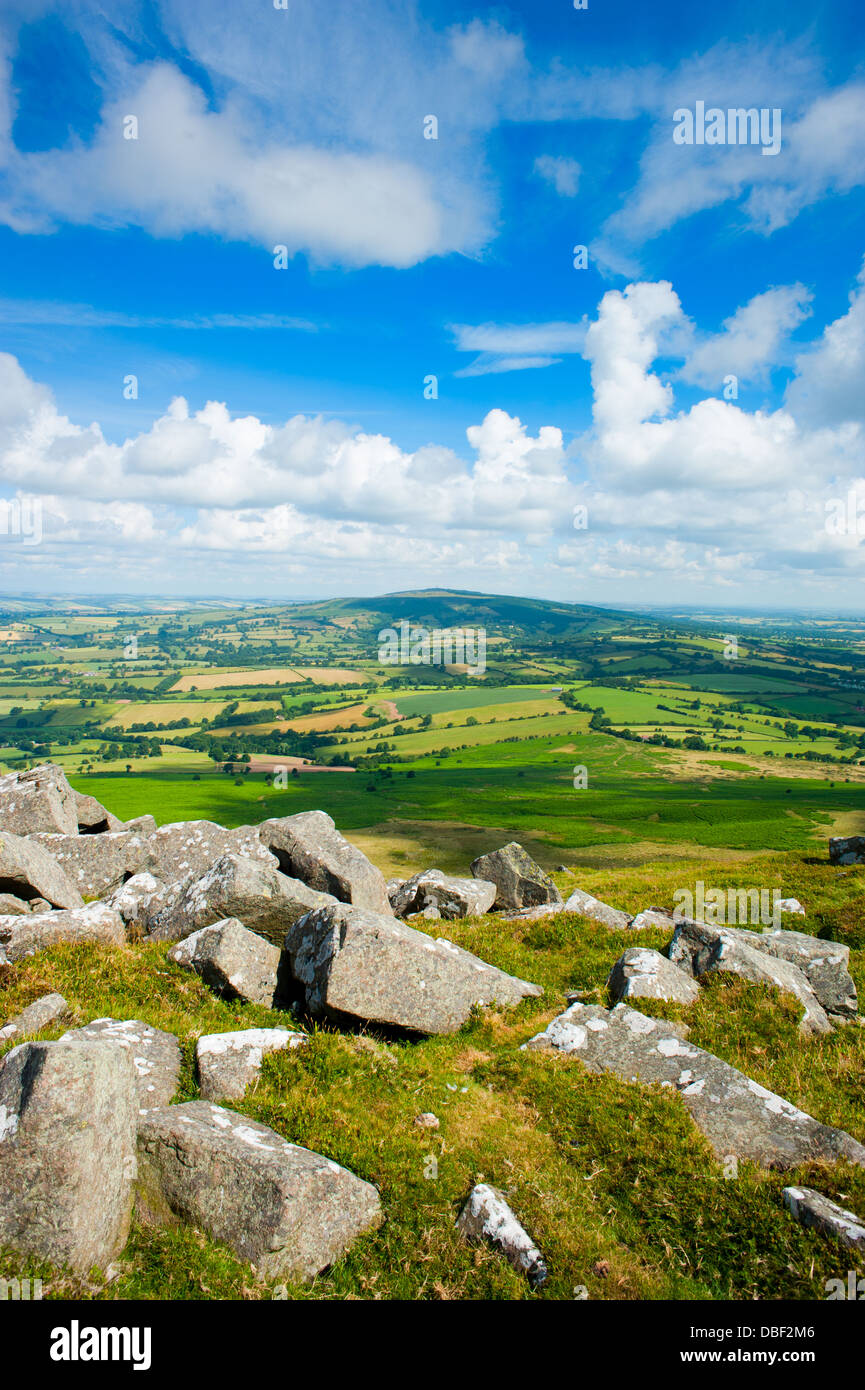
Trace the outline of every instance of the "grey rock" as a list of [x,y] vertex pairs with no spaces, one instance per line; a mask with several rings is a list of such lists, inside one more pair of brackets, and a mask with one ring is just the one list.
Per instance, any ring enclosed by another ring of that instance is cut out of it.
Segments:
[[495,907],[500,910],[525,908],[548,904],[561,904],[562,896],[554,882],[517,842],[511,842],[499,850],[480,856],[470,866],[473,877],[491,882],[496,886]]
[[183,968],[195,971],[209,987],[226,997],[273,1007],[277,998],[281,954],[278,948],[257,934],[248,930],[238,920],[229,918],[203,928],[178,942],[168,953],[168,959]]
[[457,1220],[458,1229],[467,1239],[488,1241],[500,1248],[510,1264],[520,1273],[526,1275],[532,1288],[539,1288],[548,1278],[547,1266],[539,1250],[516,1217],[502,1194],[488,1184],[478,1184],[472,1190]]
[[794,897],[777,899],[774,905],[775,909],[782,914],[799,915],[805,916],[806,915],[804,906]]
[[31,904],[28,902],[12,894],[3,892],[5,893],[0,893],[0,915],[26,915],[31,909]]
[[855,1251],[865,1253],[865,1221],[852,1212],[842,1207],[813,1189],[789,1186],[783,1189],[784,1204],[797,1221],[805,1227],[815,1229],[822,1234],[835,1239],[846,1247]]
[[381,1224],[381,1204],[376,1189],[329,1159],[288,1142],[267,1127],[203,1100],[151,1111],[143,1119],[139,1137],[139,1178],[136,1208],[143,1220],[163,1224],[178,1220],[189,1222],[229,1245],[242,1258],[251,1262],[262,1277],[311,1279],[341,1256],[357,1237]]
[[239,1031],[207,1035],[200,1037],[195,1048],[201,1096],[204,1100],[240,1099],[258,1078],[264,1056],[285,1049],[293,1050],[305,1045],[308,1040],[306,1034],[279,1028],[258,1028]]
[[137,1105],[134,1070],[128,1053],[108,1041],[77,1045],[60,1042],[28,1042],[15,1047],[0,1063],[0,1247],[18,1253],[24,1260],[43,1259],[86,1276],[93,1266],[104,1267],[120,1253],[127,1237],[136,1169],[135,1144]]
[[404,917],[431,907],[438,909],[438,916],[448,920],[485,914],[491,909],[496,897],[497,889],[495,884],[479,878],[463,878],[448,876],[439,870],[431,869],[417,873],[390,893],[391,908],[396,916]]
[[296,920],[310,910],[337,902],[331,895],[317,892],[299,880],[288,877],[271,864],[227,854],[223,856],[203,875],[168,893],[161,905],[151,904],[148,931],[155,939],[178,940],[203,927],[227,917],[235,918],[252,930],[281,946],[286,932]]
[[322,811],[312,811],[292,816],[267,820],[259,826],[260,839],[277,857],[280,869],[287,875],[300,880],[316,891],[332,895],[335,899],[376,912],[390,913],[390,906],[385,878],[361,851],[349,843],[335,828],[332,818]]
[[27,839],[3,830],[0,834],[0,891],[11,893],[16,897],[26,900],[43,898],[56,908],[75,908],[83,905],[83,898],[70,877],[47,850],[33,839]]
[[118,1020],[106,1017],[94,1020],[85,1026],[65,1033],[60,1041],[77,1044],[107,1041],[117,1044],[130,1054],[135,1070],[139,1110],[143,1110],[166,1105],[174,1098],[178,1087],[181,1064],[180,1048],[175,1035],[157,1029],[139,1020]]
[[119,914],[101,903],[93,903],[79,909],[32,913],[25,916],[0,916],[0,947],[10,962],[17,961],[56,944],[79,944],[92,943],[114,945],[123,945],[126,939],[124,924]]
[[206,820],[165,824],[146,837],[147,857],[140,867],[168,885],[204,875],[224,854],[235,854],[276,867],[276,861],[259,839],[257,828],[248,826],[230,830]]
[[632,926],[632,917],[627,913],[602,902],[584,890],[574,889],[564,904],[564,911],[571,912],[598,922],[611,929],[626,929]]
[[755,1082],[719,1058],[678,1038],[666,1021],[652,1019],[620,1003],[612,1010],[578,1003],[571,1006],[524,1046],[533,1050],[551,1050],[583,1062],[590,1071],[612,1073],[626,1081],[661,1085],[678,1093],[698,1128],[708,1139],[719,1159],[735,1156],[772,1168],[785,1169],[813,1161],[846,1161],[865,1167],[865,1147],[846,1132],[824,1125]]
[[633,998],[647,998],[686,1004],[692,1004],[699,996],[699,988],[695,980],[658,952],[644,947],[633,947],[627,949],[614,964],[606,983],[614,1001]]
[[78,834],[76,798],[62,769],[55,764],[47,763],[27,771],[10,773],[0,776],[0,825],[2,829],[16,835],[25,836],[38,831],[52,831],[68,834]]
[[856,986],[849,972],[850,947],[842,944],[817,938],[805,933],[769,928],[756,938],[755,946],[792,963],[801,969],[821,1004],[833,1021],[845,1022],[856,1015],[858,1006]]
[[125,829],[145,837],[151,836],[157,829],[157,823],[155,817],[149,814],[145,814],[123,822],[121,828]]
[[53,993],[44,996],[32,1003],[0,1029],[0,1044],[30,1036],[67,1018],[70,1012],[67,1002],[59,993]]
[[94,797],[73,790],[76,806],[77,830],[82,835],[95,835],[122,829],[123,823],[109,811]]
[[440,1120],[431,1112],[424,1112],[414,1117],[414,1124],[421,1129],[437,1130],[440,1126]]
[[54,910],[51,903],[43,898],[39,897],[30,900],[29,905],[31,913],[50,912]]
[[343,904],[315,910],[300,919],[286,935],[285,950],[292,977],[304,988],[306,1006],[312,1015],[386,1024],[421,1033],[450,1033],[463,1026],[474,1004],[515,1004],[528,995],[539,996],[541,989],[490,966],[446,940],[436,940],[397,919]]
[[649,929],[673,930],[675,926],[675,921],[672,913],[657,907],[651,907],[640,912],[630,921],[630,929],[635,931]]
[[766,948],[769,938],[737,928],[717,927],[685,919],[678,923],[668,949],[669,960],[698,977],[711,973],[732,973],[753,983],[770,985],[795,996],[803,1006],[804,1012],[800,1027],[804,1033],[823,1034],[832,1032],[832,1024],[803,971],[795,964]]
[[853,836],[849,837],[832,837],[829,842],[829,859],[832,864],[843,865],[865,862],[865,836]]
[[68,836],[57,834],[39,833],[30,837],[29,843],[38,843],[51,854],[84,898],[102,898],[139,871],[147,853],[145,839],[126,831],[107,831],[103,833]]
[[143,934],[149,930],[151,920],[164,903],[166,895],[166,886],[149,873],[137,873],[127,880],[105,899],[105,904],[118,912],[123,919],[127,932],[131,935]]

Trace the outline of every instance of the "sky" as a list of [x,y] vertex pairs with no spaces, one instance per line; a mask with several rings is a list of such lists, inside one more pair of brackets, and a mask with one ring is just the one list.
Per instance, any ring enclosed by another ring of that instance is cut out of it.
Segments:
[[[5,1],[0,16],[0,591],[320,598],[442,586],[594,603],[859,608],[865,563],[865,31],[860,0],[767,0],[698,6],[687,0],[537,0],[506,5],[342,0]],[[727,114],[754,110],[753,128]]]

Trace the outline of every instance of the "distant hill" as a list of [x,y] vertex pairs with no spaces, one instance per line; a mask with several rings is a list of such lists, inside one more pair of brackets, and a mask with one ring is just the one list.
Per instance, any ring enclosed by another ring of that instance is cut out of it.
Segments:
[[458,627],[487,627],[502,632],[509,628],[556,637],[569,637],[630,626],[645,620],[632,613],[588,605],[564,603],[560,601],[443,589],[398,592],[374,597],[337,599],[292,607],[292,617],[307,616],[318,621],[337,622],[344,628],[348,625],[357,630],[393,625],[402,620],[433,628]]

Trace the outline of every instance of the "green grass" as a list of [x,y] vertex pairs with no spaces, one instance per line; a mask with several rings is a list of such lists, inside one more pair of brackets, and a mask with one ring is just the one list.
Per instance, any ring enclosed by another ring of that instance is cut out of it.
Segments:
[[[520,1046],[562,1008],[567,989],[583,989],[592,1002],[606,1002],[603,981],[629,937],[569,915],[538,922],[509,923],[493,918],[428,925],[496,965],[544,985],[545,995],[512,1011],[482,1010],[456,1035],[409,1042],[316,1029],[307,1049],[268,1058],[256,1088],[232,1107],[348,1167],[380,1189],[385,1222],[311,1285],[287,1284],[277,1296],[312,1298],[571,1300],[579,1284],[595,1299],[818,1299],[849,1258],[815,1233],[802,1230],[783,1209],[780,1189],[791,1180],[806,1183],[865,1212],[865,1172],[816,1164],[783,1175],[740,1164],[739,1178],[727,1180],[676,1095],[587,1073],[578,1062],[522,1051]],[[728,977],[713,980],[690,1010],[656,1004],[648,1010],[688,1019],[692,1038],[819,1118],[865,1139],[865,1031],[851,1026],[819,1040],[801,1038],[796,1001]],[[199,980],[167,962],[165,945],[133,944],[124,949],[58,947],[5,969],[0,976],[0,1020],[51,989],[63,992],[80,1024],[98,1016],[135,1017],[176,1034],[184,1054],[178,1100],[195,1097],[194,1041],[202,1032],[285,1023],[286,1015],[217,999]],[[178,1299],[267,1299],[276,1292],[224,1247],[189,1228],[155,1229],[135,1226],[113,1283],[96,1276],[85,1285],[60,1271],[41,1270],[47,1297]],[[479,1180],[501,1187],[549,1261],[550,1281],[536,1296],[495,1251],[460,1240],[453,1222],[471,1186]],[[862,870],[843,875],[794,857],[772,863],[777,879],[809,905],[809,928],[853,941],[853,969],[861,990],[865,982]],[[703,876],[716,887],[740,876],[739,866],[693,862],[587,873],[579,881],[629,909],[669,900],[675,882]],[[421,1111],[435,1112],[442,1124],[436,1132],[421,1131],[412,1121]],[[664,935],[649,931],[640,942],[661,947]],[[16,1262],[0,1258],[0,1275],[16,1271]]]

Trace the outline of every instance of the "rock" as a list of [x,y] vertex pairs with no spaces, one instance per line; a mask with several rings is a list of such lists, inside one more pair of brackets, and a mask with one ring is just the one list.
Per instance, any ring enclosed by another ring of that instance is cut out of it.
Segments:
[[230,830],[206,820],[164,824],[146,838],[148,855],[140,867],[168,885],[204,875],[224,854],[234,854],[277,867],[276,860],[259,840],[257,828],[248,826]]
[[390,914],[390,906],[384,877],[362,852],[348,842],[335,828],[332,818],[320,810],[264,821],[259,828],[261,840],[277,857],[280,869],[287,875],[300,880],[315,890],[332,895],[335,899],[375,912]]
[[83,905],[83,899],[70,877],[46,849],[35,841],[3,830],[0,834],[0,891],[13,894],[17,898],[27,900],[43,898],[56,908],[75,908]]
[[849,972],[850,947],[842,944],[817,938],[804,933],[768,928],[760,935],[756,935],[755,946],[795,965],[803,972],[820,1003],[834,1022],[844,1022],[855,1016],[858,1008],[857,991]]
[[865,836],[853,836],[851,837],[832,837],[829,842],[829,859],[832,864],[839,865],[846,865],[865,861]]
[[471,873],[476,878],[492,882],[496,888],[494,906],[498,909],[518,909],[546,904],[560,904],[563,900],[561,894],[553,881],[517,842],[511,842],[499,850],[481,856],[471,863]]
[[423,1112],[415,1117],[414,1124],[421,1129],[437,1130],[440,1126],[440,1120],[431,1112]]
[[803,1033],[824,1034],[832,1031],[832,1025],[803,971],[796,965],[767,949],[768,938],[741,929],[711,926],[684,918],[678,923],[668,949],[669,960],[698,977],[711,973],[733,973],[753,983],[768,984],[793,995],[800,1001],[805,1011],[800,1026]]
[[122,1251],[128,1232],[136,1167],[135,1148],[137,1101],[132,1059],[117,1045],[106,1042],[73,1045],[62,1042],[27,1042],[16,1047],[0,1062],[0,1246],[26,1260],[44,1260],[56,1266],[66,1265],[85,1278],[94,1266],[104,1267]]
[[49,912],[53,910],[52,905],[43,898],[39,897],[30,900],[29,905],[31,913]]
[[605,984],[615,1002],[628,998],[648,998],[685,1004],[692,1004],[699,997],[699,988],[694,979],[685,973],[657,951],[641,947],[627,948],[614,965]]
[[105,904],[119,913],[129,934],[143,934],[149,929],[150,921],[164,901],[166,892],[165,886],[150,873],[139,873],[134,875],[121,885],[105,900]]
[[542,1255],[514,1214],[502,1194],[487,1184],[478,1184],[472,1190],[457,1220],[457,1227],[465,1237],[475,1240],[485,1239],[499,1247],[511,1265],[520,1273],[526,1275],[532,1288],[538,1288],[547,1280],[548,1272]]
[[285,950],[292,977],[304,988],[306,1007],[313,1015],[386,1024],[421,1033],[451,1033],[463,1025],[474,1004],[515,1004],[528,995],[536,996],[543,992],[536,986],[510,976],[447,941],[436,940],[396,919],[344,904],[315,910],[300,919],[286,935]]
[[93,899],[102,898],[138,872],[147,854],[147,841],[127,831],[107,831],[103,833],[87,833],[73,836],[39,833],[30,837],[29,843],[38,843],[51,854],[83,897]]
[[91,943],[122,945],[126,939],[124,924],[119,914],[102,903],[93,903],[79,909],[27,914],[25,917],[13,916],[0,917],[0,946],[11,963],[54,945]]
[[818,1230],[822,1234],[835,1239],[848,1248],[865,1254],[865,1222],[854,1213],[845,1209],[813,1189],[789,1186],[783,1189],[784,1204],[801,1225]]
[[95,797],[72,790],[76,805],[77,832],[82,835],[95,835],[118,830],[123,827],[123,823],[103,806]]
[[181,1051],[175,1035],[154,1028],[139,1020],[118,1020],[106,1017],[94,1020],[85,1026],[65,1033],[60,1041],[76,1044],[108,1041],[117,1044],[129,1053],[132,1058],[136,1077],[138,1104],[141,1111],[166,1105],[174,1098],[178,1087],[181,1064]]
[[448,876],[439,870],[432,869],[417,873],[390,893],[391,908],[396,916],[404,917],[431,907],[437,908],[439,917],[451,919],[482,915],[489,911],[496,897],[496,885],[479,878],[463,878]]
[[14,835],[25,836],[38,831],[52,831],[71,835],[78,834],[76,797],[62,769],[54,764],[46,763],[28,771],[8,773],[0,777],[0,827]]
[[309,1280],[339,1258],[359,1235],[380,1225],[381,1209],[377,1189],[325,1157],[289,1143],[265,1126],[207,1102],[192,1102],[151,1111],[143,1118],[139,1138],[139,1176],[137,1208],[143,1220],[163,1224],[178,1219],[189,1222],[229,1245],[241,1258],[251,1261],[262,1278],[289,1277]]
[[232,1032],[206,1035],[199,1038],[196,1048],[196,1056],[201,1095],[204,1100],[240,1099],[259,1076],[263,1057],[279,1050],[298,1048],[307,1044],[307,1034],[276,1028],[259,1028]]
[[386,881],[386,890],[391,908],[393,908],[394,897],[403,886],[406,880],[398,878],[394,878]]
[[865,1147],[846,1132],[826,1126],[744,1075],[719,1058],[678,1038],[665,1020],[652,1019],[620,1003],[612,1010],[576,1003],[551,1022],[546,1029],[523,1046],[530,1049],[550,1050],[579,1059],[592,1072],[611,1072],[626,1081],[661,1085],[677,1092],[719,1159],[735,1156],[771,1168],[785,1169],[814,1161],[845,1161],[865,1167]]
[[10,893],[0,893],[0,915],[26,915],[31,909],[30,903]]
[[531,921],[543,919],[560,914],[564,909],[564,903],[556,903],[554,904],[544,904],[515,911],[505,911],[501,915],[506,921]]
[[157,823],[155,817],[149,813],[123,822],[120,828],[122,828],[145,837],[149,837],[157,830]]
[[662,908],[650,907],[637,914],[630,922],[630,929],[635,931],[649,929],[673,930],[676,924],[672,913]]
[[52,993],[44,996],[32,1003],[0,1029],[0,1043],[5,1043],[34,1034],[56,1023],[63,1022],[70,1012],[67,1002],[59,993]]
[[277,995],[281,953],[278,948],[255,933],[248,930],[236,919],[228,918],[204,928],[183,939],[168,952],[168,959],[181,967],[195,971],[209,987],[226,997],[274,1007]]
[[632,926],[632,917],[627,913],[609,906],[583,890],[575,889],[570,895],[564,905],[564,911],[571,912],[598,922],[611,929],[626,929]]
[[801,903],[795,898],[791,897],[777,900],[774,905],[775,909],[782,914],[793,914],[805,916],[805,909]]
[[299,880],[287,877],[273,865],[229,854],[223,856],[202,876],[188,881],[181,890],[168,893],[162,906],[152,905],[148,927],[150,935],[157,939],[177,940],[205,926],[228,917],[236,918],[245,926],[281,946],[286,932],[296,920],[310,910],[337,902],[331,895],[317,892]]

